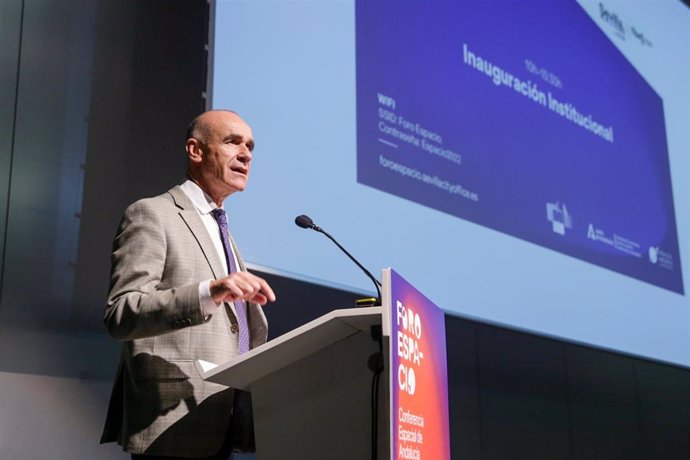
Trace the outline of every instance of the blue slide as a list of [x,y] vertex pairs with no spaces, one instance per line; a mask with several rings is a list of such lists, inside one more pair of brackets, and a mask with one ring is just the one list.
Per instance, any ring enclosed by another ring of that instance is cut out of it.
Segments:
[[684,293],[671,183],[662,100],[574,0],[408,2],[357,0],[356,7],[357,145],[357,182],[678,293]]

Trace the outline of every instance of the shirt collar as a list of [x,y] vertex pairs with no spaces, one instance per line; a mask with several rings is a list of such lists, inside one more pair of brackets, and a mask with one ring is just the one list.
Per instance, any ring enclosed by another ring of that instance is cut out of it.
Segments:
[[217,207],[213,200],[194,182],[190,180],[187,180],[180,186],[183,191],[190,199],[199,213],[203,215],[208,214]]

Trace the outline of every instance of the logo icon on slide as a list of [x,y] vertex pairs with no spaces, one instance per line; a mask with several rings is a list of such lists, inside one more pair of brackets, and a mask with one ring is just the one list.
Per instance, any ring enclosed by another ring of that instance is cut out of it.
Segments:
[[553,203],[546,202],[546,208],[547,220],[552,223],[552,231],[560,235],[565,235],[566,229],[572,229],[572,217],[568,212],[566,205],[559,202]]
[[650,246],[649,249],[648,253],[649,259],[652,264],[656,264],[658,261],[659,251],[659,247]]
[[673,271],[675,269],[673,255],[663,250],[658,246],[650,246],[648,251],[648,255],[650,263],[665,269]]

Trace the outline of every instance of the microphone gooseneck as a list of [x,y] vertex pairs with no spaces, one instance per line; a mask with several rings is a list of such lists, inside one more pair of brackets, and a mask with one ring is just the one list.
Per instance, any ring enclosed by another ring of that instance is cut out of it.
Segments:
[[327,237],[357,265],[374,283],[377,293],[377,298],[379,305],[381,300],[381,295],[380,288],[381,284],[372,274],[339,243],[328,233],[316,225],[311,218],[305,215],[300,215],[295,218],[295,224],[299,227],[316,231],[323,234]]

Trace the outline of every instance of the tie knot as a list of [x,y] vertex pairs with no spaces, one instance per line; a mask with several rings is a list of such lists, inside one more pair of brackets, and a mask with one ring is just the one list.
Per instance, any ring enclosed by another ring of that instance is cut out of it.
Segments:
[[211,211],[211,213],[219,225],[227,226],[227,217],[225,211],[221,208],[216,208]]

